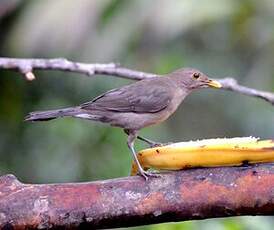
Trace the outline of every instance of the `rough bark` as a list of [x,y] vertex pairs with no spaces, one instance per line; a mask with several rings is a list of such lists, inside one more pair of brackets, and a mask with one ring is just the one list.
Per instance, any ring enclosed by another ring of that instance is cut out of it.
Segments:
[[26,229],[56,228],[85,229],[123,227],[165,222],[243,215],[274,215],[274,164],[260,164],[246,167],[229,167],[193,169],[164,173],[158,178],[151,178],[147,182],[140,176],[84,183],[44,184],[24,184],[20,182],[12,175],[5,175],[0,178],[0,228],[5,229]]

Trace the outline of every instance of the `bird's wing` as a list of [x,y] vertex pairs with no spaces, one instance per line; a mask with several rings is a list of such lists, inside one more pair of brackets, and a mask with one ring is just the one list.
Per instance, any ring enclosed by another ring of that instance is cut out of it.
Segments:
[[169,85],[168,85],[162,81],[142,81],[106,92],[105,94],[99,96],[92,101],[82,104],[80,108],[87,110],[111,111],[120,112],[148,113],[154,113],[162,110],[166,108],[172,99],[172,95],[170,93]]

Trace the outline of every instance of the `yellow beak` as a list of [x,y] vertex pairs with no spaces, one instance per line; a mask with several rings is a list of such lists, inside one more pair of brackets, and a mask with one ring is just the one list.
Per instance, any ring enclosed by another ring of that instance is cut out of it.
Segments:
[[208,86],[215,88],[220,88],[223,86],[217,81],[213,80],[209,80],[207,83]]

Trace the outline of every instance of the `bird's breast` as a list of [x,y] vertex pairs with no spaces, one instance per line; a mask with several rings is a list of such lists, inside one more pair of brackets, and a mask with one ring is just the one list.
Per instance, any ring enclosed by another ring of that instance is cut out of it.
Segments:
[[168,112],[169,110],[170,115],[176,111],[178,107],[182,102],[186,96],[187,94],[180,90],[181,91],[177,91],[176,95],[175,93],[171,100],[167,108]]

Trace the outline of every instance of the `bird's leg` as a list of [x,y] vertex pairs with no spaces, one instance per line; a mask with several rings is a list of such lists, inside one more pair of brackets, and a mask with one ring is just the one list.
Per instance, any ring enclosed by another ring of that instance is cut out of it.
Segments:
[[137,157],[134,147],[134,142],[137,136],[137,132],[135,131],[125,130],[126,133],[128,133],[128,137],[127,142],[129,148],[136,163],[138,168],[139,173],[146,179],[144,180],[148,180],[148,177],[151,176],[156,176],[156,175],[145,171],[142,167]]
[[151,148],[161,146],[165,145],[159,142],[156,142],[146,138],[138,135],[137,138],[138,139],[147,143]]
[[[151,148],[161,146],[165,145],[159,142],[156,142],[141,136],[137,135],[136,138],[147,143]],[[125,129],[124,131],[128,136],[129,134],[129,130]]]

